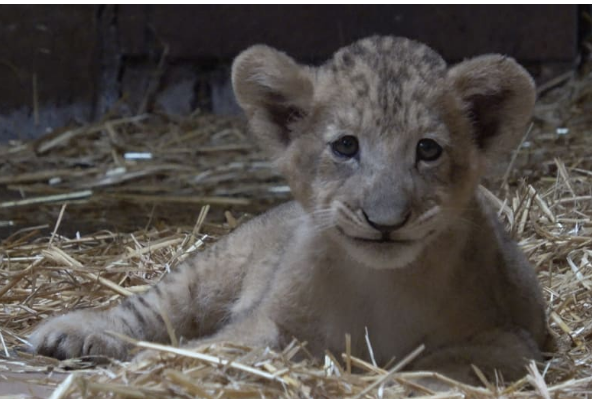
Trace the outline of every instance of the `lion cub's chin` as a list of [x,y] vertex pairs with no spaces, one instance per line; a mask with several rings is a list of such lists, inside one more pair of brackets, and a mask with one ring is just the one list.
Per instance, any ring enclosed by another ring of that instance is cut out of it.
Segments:
[[338,244],[352,260],[368,268],[384,270],[402,268],[407,266],[414,262],[420,255],[427,244],[427,238],[423,240],[400,242],[374,242],[367,240],[360,240],[338,233],[334,235]]

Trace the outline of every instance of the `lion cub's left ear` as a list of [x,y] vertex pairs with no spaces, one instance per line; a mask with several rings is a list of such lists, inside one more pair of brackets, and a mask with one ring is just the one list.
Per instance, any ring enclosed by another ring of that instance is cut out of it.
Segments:
[[284,53],[264,45],[255,45],[242,52],[235,60],[232,67],[232,83],[236,98],[239,104],[247,114],[253,133],[265,148],[275,155],[280,155],[283,149],[294,139],[291,127],[309,113],[313,96],[313,85],[308,68],[298,64],[290,57]]
[[454,89],[459,94],[465,105],[467,113],[473,124],[476,143],[488,158],[494,158],[495,152],[506,151],[514,149],[525,132],[526,126],[531,118],[536,97],[535,85],[532,79],[523,67],[510,58],[499,55],[484,55],[460,63],[449,69],[448,76]]

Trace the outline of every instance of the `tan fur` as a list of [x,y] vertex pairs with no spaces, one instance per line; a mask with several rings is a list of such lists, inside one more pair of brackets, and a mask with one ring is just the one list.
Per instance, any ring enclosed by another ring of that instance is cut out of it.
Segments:
[[[178,334],[186,339],[234,341],[280,347],[294,336],[308,343],[310,351],[321,357],[326,348],[337,354],[343,350],[345,333],[351,334],[353,355],[368,358],[364,334],[367,327],[376,359],[382,366],[394,357],[401,358],[422,343],[427,350],[410,368],[436,370],[468,382],[477,382],[470,365],[475,364],[490,377],[496,368],[509,380],[524,375],[527,359],[541,360],[540,349],[547,338],[543,299],[532,268],[477,192],[478,183],[488,164],[498,161],[496,153],[515,145],[531,115],[535,94],[532,79],[514,60],[497,55],[480,56],[449,68],[439,55],[423,44],[402,38],[372,37],[345,47],[321,67],[302,66],[283,53],[265,46],[254,46],[236,57],[232,76],[236,97],[248,116],[252,131],[288,180],[296,201],[280,206],[247,224],[177,269],[146,294],[127,299],[110,311],[78,311],[51,319],[36,330],[30,338],[36,352],[61,358],[91,354],[125,357],[128,348],[103,332],[111,329],[140,339],[166,341],[167,335],[159,308],[168,314]],[[332,152],[330,143],[345,135],[357,136],[360,147],[358,156],[346,160]],[[416,149],[419,139],[432,138],[443,147],[442,156],[434,162],[417,161]],[[367,220],[381,226],[395,226],[388,231],[378,231]]]

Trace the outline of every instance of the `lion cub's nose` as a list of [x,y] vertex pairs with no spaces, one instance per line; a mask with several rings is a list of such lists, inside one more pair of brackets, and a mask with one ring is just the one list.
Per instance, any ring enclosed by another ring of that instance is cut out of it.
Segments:
[[396,230],[402,228],[409,220],[411,213],[410,209],[401,214],[400,220],[395,223],[387,224],[382,224],[378,223],[370,218],[363,209],[362,212],[368,224],[375,229],[382,233],[389,233]]

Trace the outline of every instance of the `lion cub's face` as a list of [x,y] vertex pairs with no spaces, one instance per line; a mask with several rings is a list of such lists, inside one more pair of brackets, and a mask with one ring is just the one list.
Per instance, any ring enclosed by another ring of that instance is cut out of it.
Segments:
[[403,266],[414,260],[433,239],[459,221],[472,196],[484,166],[501,143],[511,147],[530,115],[534,101],[533,83],[523,69],[512,60],[498,56],[486,56],[467,61],[449,69],[439,55],[424,45],[406,39],[374,36],[340,50],[327,64],[317,68],[300,66],[284,54],[263,46],[255,46],[240,55],[233,65],[233,82],[238,101],[247,113],[253,132],[270,152],[288,180],[295,197],[309,211],[317,231],[324,231],[340,243],[349,254],[368,266],[378,268]]

